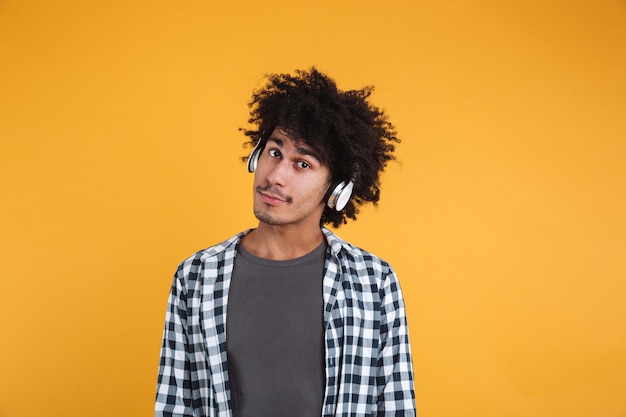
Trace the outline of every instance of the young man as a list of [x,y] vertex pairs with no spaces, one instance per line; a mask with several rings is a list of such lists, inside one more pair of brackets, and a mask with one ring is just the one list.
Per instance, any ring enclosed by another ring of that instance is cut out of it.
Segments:
[[253,189],[254,212],[259,222],[256,229],[243,232],[222,243],[194,254],[178,267],[170,294],[160,359],[155,416],[225,416],[246,417],[415,416],[412,364],[404,303],[396,275],[387,262],[340,239],[322,225],[330,223],[336,227],[356,217],[360,204],[379,201],[379,174],[393,157],[396,131],[383,112],[367,102],[372,89],[340,91],[333,80],[313,69],[269,76],[267,85],[252,96],[250,122],[258,128],[244,131],[255,147],[248,159],[248,170],[255,173]]

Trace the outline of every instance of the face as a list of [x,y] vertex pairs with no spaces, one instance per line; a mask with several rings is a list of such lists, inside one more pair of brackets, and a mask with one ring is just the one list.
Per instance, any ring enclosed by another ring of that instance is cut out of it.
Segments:
[[328,168],[320,162],[313,149],[301,141],[296,142],[280,128],[276,128],[268,140],[258,162],[253,189],[254,195],[254,213],[258,220],[264,223],[275,226],[298,225],[318,226],[325,206],[323,199],[329,186],[330,173]]

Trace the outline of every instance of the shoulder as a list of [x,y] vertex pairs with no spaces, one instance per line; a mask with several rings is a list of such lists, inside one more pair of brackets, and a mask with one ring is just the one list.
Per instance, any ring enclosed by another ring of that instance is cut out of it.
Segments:
[[352,244],[342,239],[329,230],[324,228],[323,232],[326,238],[331,255],[331,257],[336,259],[339,263],[347,267],[351,275],[375,277],[383,279],[390,275],[394,275],[393,269],[387,262],[376,255]]
[[232,261],[236,255],[237,247],[242,238],[250,231],[246,230],[233,236],[222,242],[198,251],[185,259],[180,263],[177,269],[177,277],[187,277],[196,273],[200,270],[202,265],[204,265],[208,262],[216,262],[230,260]]

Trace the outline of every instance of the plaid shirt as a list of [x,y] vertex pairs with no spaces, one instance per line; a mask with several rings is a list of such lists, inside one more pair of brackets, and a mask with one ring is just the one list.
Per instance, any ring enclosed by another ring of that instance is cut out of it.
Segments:
[[[383,416],[416,416],[415,407],[412,364],[404,304],[398,281],[390,265],[373,255],[349,244],[323,227],[328,246],[323,279],[326,374],[325,397],[320,415],[324,417]],[[231,417],[231,412],[226,345],[226,320],[228,291],[238,244],[246,231],[220,244],[196,253],[181,263],[176,273],[168,301],[160,360],[155,409],[155,416]]]

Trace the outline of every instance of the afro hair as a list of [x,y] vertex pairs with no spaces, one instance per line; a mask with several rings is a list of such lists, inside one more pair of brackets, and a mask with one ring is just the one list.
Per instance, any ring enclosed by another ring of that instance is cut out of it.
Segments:
[[371,104],[368,100],[374,89],[370,86],[355,90],[343,91],[338,88],[334,80],[313,67],[308,70],[296,70],[294,74],[273,74],[267,76],[267,83],[260,89],[255,91],[249,104],[250,112],[249,123],[257,129],[241,129],[250,139],[248,146],[255,146],[264,134],[270,134],[276,127],[280,127],[292,137],[304,142],[319,153],[321,162],[327,165],[331,173],[333,182],[352,180],[354,186],[352,196],[347,205],[340,212],[326,206],[320,221],[321,225],[331,223],[336,227],[347,223],[347,219],[356,220],[360,205],[368,203],[378,204],[380,196],[380,174],[390,160],[394,160],[395,144],[400,143],[395,128],[389,121],[383,110]]

